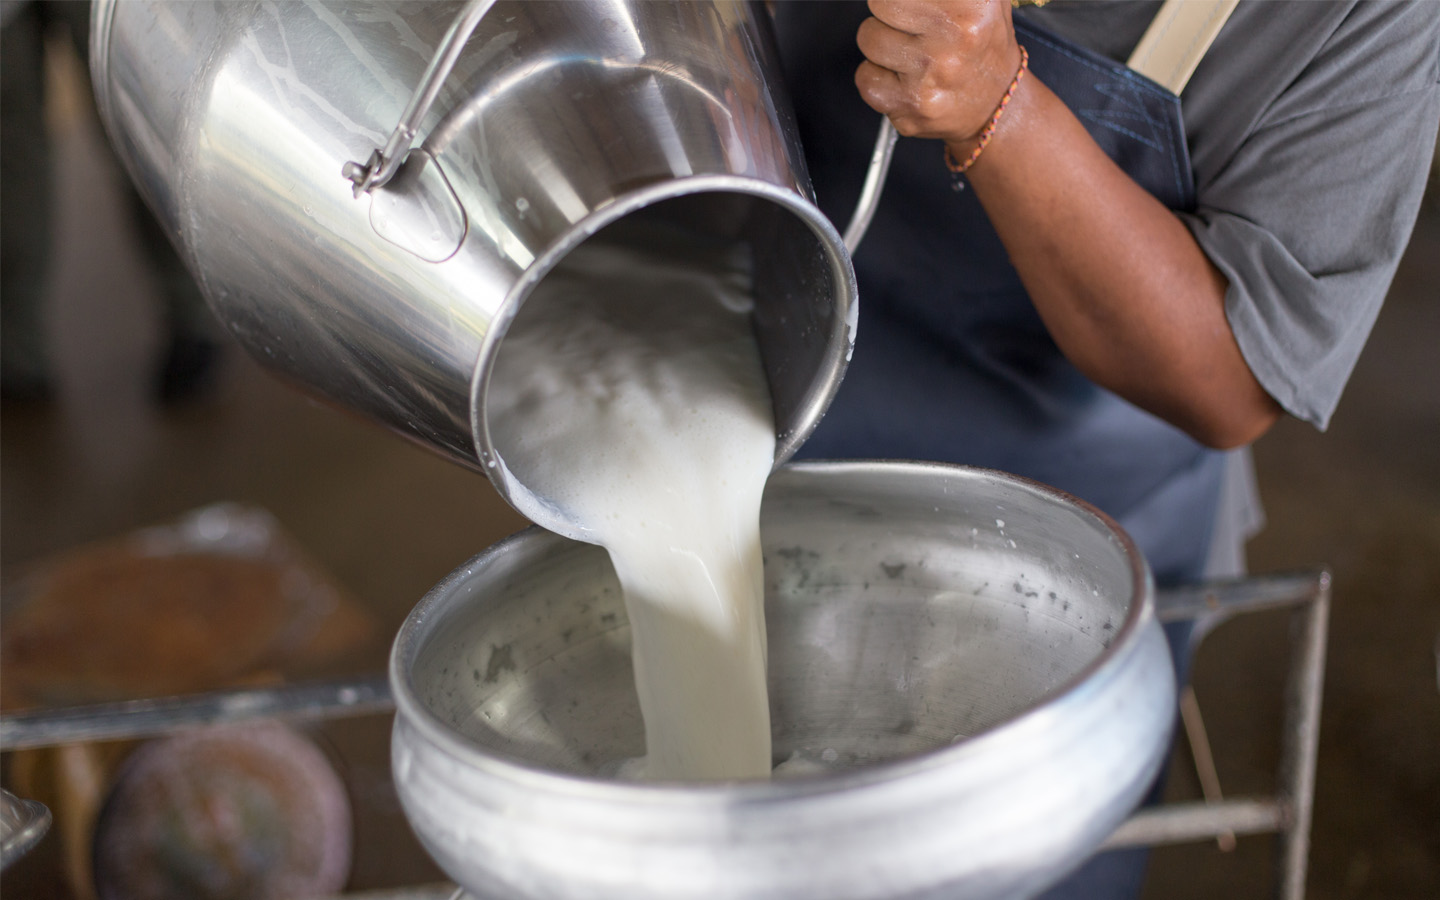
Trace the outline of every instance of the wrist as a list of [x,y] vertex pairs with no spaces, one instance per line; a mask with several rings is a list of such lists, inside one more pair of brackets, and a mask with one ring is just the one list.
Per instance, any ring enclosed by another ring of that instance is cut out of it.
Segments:
[[1025,48],[1016,44],[1016,63],[1013,77],[1005,87],[992,114],[976,133],[960,139],[948,139],[944,140],[946,165],[955,176],[963,175],[978,161],[999,130],[1007,112],[1020,88],[1028,71],[1029,56]]

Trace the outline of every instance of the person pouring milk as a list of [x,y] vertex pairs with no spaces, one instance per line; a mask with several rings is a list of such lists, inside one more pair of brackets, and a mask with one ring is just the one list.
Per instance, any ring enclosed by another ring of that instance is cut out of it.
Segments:
[[[1324,429],[1369,332],[1417,215],[1440,118],[1440,19],[1433,4],[1337,2],[1038,2],[1013,11],[1010,0],[873,0],[867,3],[778,3],[773,8],[783,63],[819,204],[837,222],[855,207],[880,112],[901,134],[875,218],[854,259],[861,298],[857,350],[835,399],[802,456],[930,459],[997,468],[1068,490],[1115,517],[1142,548],[1161,585],[1241,573],[1243,544],[1260,520],[1246,448],[1286,413]],[[1102,856],[1054,896],[1122,896],[1136,892],[1143,866]]]
[[1138,540],[1162,584],[1196,578],[1234,556],[1242,536],[1216,518],[1233,455],[1287,413],[1325,428],[1375,316],[1416,217],[1440,114],[1436,51],[1440,20],[1431,4],[1240,2],[1178,97],[1123,64],[1162,4],[1058,2],[1012,13],[1009,1],[780,3],[774,9],[782,56],[820,205],[839,222],[854,208],[880,110],[911,140],[900,140],[873,223],[855,258],[862,302],[857,351],[832,407],[801,453],[814,457],[891,457],[946,460],[1000,468],[1068,490],[1112,514]]

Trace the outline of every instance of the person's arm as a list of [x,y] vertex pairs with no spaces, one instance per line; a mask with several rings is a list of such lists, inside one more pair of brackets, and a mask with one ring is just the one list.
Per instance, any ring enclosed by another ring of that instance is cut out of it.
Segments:
[[[967,174],[1055,342],[1074,365],[1094,381],[1182,429],[1207,445],[1224,448],[1246,444],[1260,436],[1279,418],[1281,408],[1259,384],[1241,354],[1224,312],[1227,280],[1203,253],[1184,223],[1110,161],[1064,104],[1032,73],[1027,73],[986,149]],[[856,72],[856,85],[868,104],[891,119],[902,136],[943,139],[956,159],[966,159],[1020,65],[1008,0],[898,0],[870,0],[872,17],[863,24],[856,39],[867,60]]]

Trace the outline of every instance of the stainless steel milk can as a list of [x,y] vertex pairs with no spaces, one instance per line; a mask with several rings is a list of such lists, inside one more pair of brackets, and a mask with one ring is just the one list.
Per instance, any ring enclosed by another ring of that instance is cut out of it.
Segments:
[[[755,326],[774,395],[780,460],[786,459],[813,428],[837,386],[853,337],[856,285],[837,230],[815,207],[786,98],[771,82],[777,70],[768,19],[760,6],[736,2],[332,2],[98,2],[95,7],[91,52],[98,107],[120,158],[176,243],[221,321],[260,362],[287,379],[489,476],[513,504],[518,494],[487,434],[486,391],[496,349],[531,290],[578,244],[615,222],[638,218],[751,243],[756,294]],[[388,146],[393,180],[374,179]]]

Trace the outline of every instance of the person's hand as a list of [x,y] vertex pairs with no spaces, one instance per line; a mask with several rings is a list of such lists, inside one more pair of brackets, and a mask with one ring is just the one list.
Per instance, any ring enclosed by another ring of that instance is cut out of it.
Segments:
[[1016,73],[1021,60],[1013,29],[1010,0],[869,0],[871,16],[858,28],[857,43],[867,60],[856,70],[855,83],[866,103],[890,119],[901,136],[942,139],[954,150],[961,150],[983,130]]

